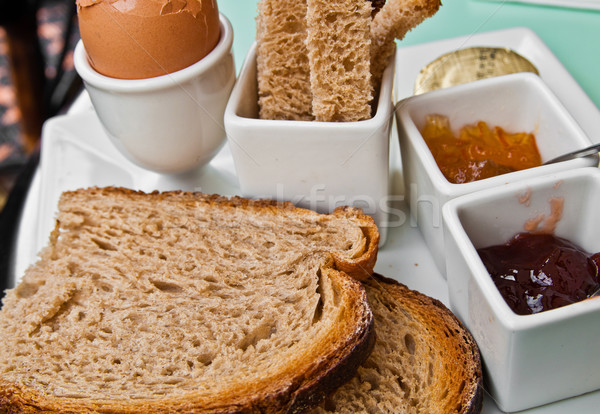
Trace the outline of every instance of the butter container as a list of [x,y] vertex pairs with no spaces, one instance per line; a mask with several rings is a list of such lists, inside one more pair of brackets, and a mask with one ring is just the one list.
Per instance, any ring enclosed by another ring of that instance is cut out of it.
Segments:
[[416,79],[414,91],[415,95],[439,89],[497,76],[523,72],[529,72],[539,75],[539,71],[530,61],[511,49],[494,47],[470,47],[449,52],[439,57],[428,64],[422,69]]

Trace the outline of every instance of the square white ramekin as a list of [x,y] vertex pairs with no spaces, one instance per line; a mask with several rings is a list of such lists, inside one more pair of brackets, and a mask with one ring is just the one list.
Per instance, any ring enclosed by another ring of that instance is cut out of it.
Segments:
[[337,206],[348,205],[362,208],[365,213],[373,217],[379,228],[382,245],[387,235],[387,215],[389,211],[389,142],[393,115],[392,94],[394,62],[390,63],[384,74],[378,97],[376,114],[370,119],[356,122],[322,122],[258,119],[258,103],[256,61],[256,45],[253,45],[245,60],[225,111],[225,126],[242,193],[247,197],[263,197],[291,201],[297,205],[321,212],[330,212]]
[[593,160],[581,159],[523,170],[464,184],[452,184],[444,177],[419,131],[424,126],[426,115],[435,114],[446,115],[455,134],[465,125],[483,121],[490,126],[499,126],[509,132],[533,132],[543,161],[573,150],[591,145],[590,140],[556,97],[538,76],[528,73],[520,73],[486,79],[407,98],[399,104],[396,112],[405,184],[406,197],[409,202],[412,220],[416,222],[440,271],[445,275],[444,241],[441,208],[447,201],[461,195],[531,177],[584,166],[593,166]]
[[486,387],[501,409],[510,412],[522,410],[600,389],[600,359],[597,354],[600,341],[600,297],[586,300],[562,307],[530,315],[518,315],[511,310],[496,287],[475,249],[505,243],[517,233],[524,231],[525,222],[542,214],[550,216],[550,198],[564,199],[562,218],[557,224],[554,234],[571,241],[591,254],[600,251],[600,216],[597,209],[600,204],[600,171],[596,168],[581,168],[527,179],[522,181],[461,196],[446,203],[443,208],[446,241],[447,275],[451,308],[470,330],[479,345],[485,370]]

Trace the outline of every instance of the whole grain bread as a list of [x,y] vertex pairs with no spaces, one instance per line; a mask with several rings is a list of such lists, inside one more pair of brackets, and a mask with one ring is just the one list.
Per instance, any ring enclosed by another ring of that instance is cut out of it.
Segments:
[[[396,39],[402,40],[408,32],[436,13],[441,5],[441,0],[387,0],[374,17],[371,27],[371,37],[372,41],[370,54],[372,79],[375,85],[379,85],[384,71],[388,64],[392,55],[395,51]],[[397,64],[402,64],[402,62],[397,62]]]
[[310,71],[311,89],[313,97],[313,111],[316,121],[329,122],[348,122],[364,120],[371,118],[371,103],[373,96],[369,58],[371,44],[370,31],[372,7],[370,1],[358,0],[307,0],[307,45]]
[[312,103],[312,95],[310,81],[310,72],[306,40],[307,36],[306,17],[307,4],[306,0],[261,0],[258,4],[258,12],[256,28],[259,118],[264,119],[297,120],[313,120]]
[[313,405],[352,376],[373,347],[372,316],[362,284],[348,275],[365,278],[373,271],[379,235],[372,219],[355,209],[343,208],[325,216],[284,203],[179,192],[146,194],[119,188],[91,188],[64,193],[60,200],[56,227],[38,262],[28,269],[17,287],[7,292],[0,315],[0,413],[168,413],[298,412]]
[[330,121],[357,121],[370,118],[373,112],[372,103],[380,85],[383,73],[390,61],[395,49],[395,40],[403,38],[407,32],[435,13],[441,5],[440,0],[260,0],[258,4],[257,31],[257,70],[259,101],[259,118],[264,119],[280,119]]
[[383,413],[472,414],[481,412],[483,398],[482,375],[479,351],[473,338],[450,311],[440,302],[387,278],[375,274],[365,284],[368,300],[374,313],[377,338],[373,352],[358,370],[356,376],[324,401],[318,408],[311,410],[310,414],[341,413],[345,414],[362,413],[366,414]]

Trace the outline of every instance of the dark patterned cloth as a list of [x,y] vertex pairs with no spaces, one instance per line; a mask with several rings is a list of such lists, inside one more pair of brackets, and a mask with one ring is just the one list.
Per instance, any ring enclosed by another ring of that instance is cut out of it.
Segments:
[[[8,49],[5,32],[0,26],[0,210],[4,205],[8,194],[20,169],[25,163],[29,155],[25,151],[21,140],[20,131],[21,115],[16,100],[15,92],[11,82],[11,76],[7,53]],[[74,29],[68,41],[68,48],[63,63],[59,62],[65,40],[66,16],[70,14],[70,2],[74,3],[74,0],[41,0],[39,9],[37,14],[39,39],[46,65],[45,72],[48,86],[55,85],[54,81],[58,73],[74,74],[72,52],[79,37],[75,19]],[[62,64],[62,69],[57,65]]]
[[7,52],[7,42],[2,31],[0,36],[0,123],[1,127],[0,132],[0,162],[6,162],[15,150],[14,146],[17,145],[16,139],[19,133],[19,124],[20,115],[16,104],[14,91],[10,82],[10,73],[6,54]]
[[11,84],[10,73],[7,57],[7,44],[4,31],[0,31],[0,209],[4,205],[7,195],[11,188],[19,166],[22,165],[26,157],[23,148],[19,139],[20,127],[19,128],[20,114],[16,102],[14,90]]

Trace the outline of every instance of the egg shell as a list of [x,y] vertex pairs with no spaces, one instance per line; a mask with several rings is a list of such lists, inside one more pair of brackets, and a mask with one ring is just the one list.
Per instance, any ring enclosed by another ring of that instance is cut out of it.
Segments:
[[124,79],[137,79],[161,76],[184,68],[198,61],[208,54],[216,45],[220,36],[218,7],[215,0],[79,0],[78,5],[78,15],[81,37],[91,65],[94,69],[105,76]]

